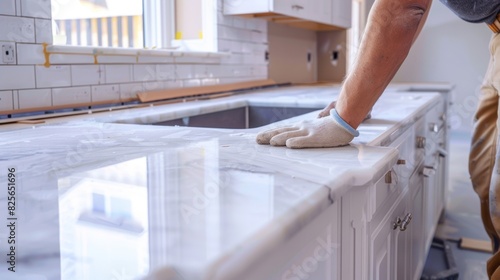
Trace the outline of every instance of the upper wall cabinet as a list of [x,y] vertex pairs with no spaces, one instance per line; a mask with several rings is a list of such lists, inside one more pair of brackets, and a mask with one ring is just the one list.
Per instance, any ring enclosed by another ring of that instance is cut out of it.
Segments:
[[249,17],[263,18],[274,22],[281,23],[297,27],[315,30],[334,30],[350,28],[351,24],[351,14],[352,0],[257,0],[224,0],[224,14],[229,15],[239,15]]

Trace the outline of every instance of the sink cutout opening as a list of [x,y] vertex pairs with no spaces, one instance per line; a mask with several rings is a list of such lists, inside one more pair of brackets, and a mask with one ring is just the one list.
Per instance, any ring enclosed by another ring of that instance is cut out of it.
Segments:
[[323,108],[303,108],[281,107],[251,106],[237,108],[198,115],[185,117],[176,119],[154,123],[151,125],[168,126],[181,126],[192,127],[215,128],[238,129],[256,128],[287,119],[312,112]]

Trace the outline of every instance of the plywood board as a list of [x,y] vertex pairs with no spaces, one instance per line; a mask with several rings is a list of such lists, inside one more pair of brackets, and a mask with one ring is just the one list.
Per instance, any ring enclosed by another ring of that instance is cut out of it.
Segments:
[[461,238],[459,245],[461,249],[466,249],[480,251],[491,253],[492,253],[492,245],[490,241],[480,240],[468,238]]
[[139,100],[142,102],[150,102],[169,99],[175,98],[179,98],[191,96],[204,95],[228,92],[233,91],[253,88],[266,86],[277,85],[273,80],[255,80],[257,81],[252,81],[228,84],[195,87],[170,89],[155,91],[143,92],[138,94]]

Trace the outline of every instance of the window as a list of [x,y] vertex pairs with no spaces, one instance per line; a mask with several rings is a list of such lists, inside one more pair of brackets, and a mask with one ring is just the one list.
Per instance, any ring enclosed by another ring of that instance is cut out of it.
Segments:
[[364,7],[366,2],[363,0],[352,0],[352,26],[348,33],[348,39],[349,45],[348,52],[349,50],[348,57],[348,71],[353,64],[358,52],[360,46],[362,35],[364,29],[365,21],[364,15],[365,11]]
[[124,47],[142,48],[144,45],[142,0],[52,0],[52,8],[53,22],[55,27],[53,31],[54,44],[62,45],[85,46]]
[[52,11],[54,27],[53,33],[54,44],[61,45],[113,47],[138,48],[171,48],[186,51],[216,51],[216,26],[217,4],[216,0],[52,0]]

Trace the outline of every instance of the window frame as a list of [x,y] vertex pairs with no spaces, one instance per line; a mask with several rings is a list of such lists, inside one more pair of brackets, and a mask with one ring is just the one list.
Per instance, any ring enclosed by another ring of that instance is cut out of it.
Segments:
[[142,50],[147,49],[151,51],[160,50],[166,50],[183,52],[188,53],[211,53],[218,52],[217,37],[218,0],[202,0],[202,26],[203,38],[191,40],[175,40],[175,0],[142,0],[143,10],[143,34],[144,48],[122,47],[88,46],[64,45],[54,45],[76,49],[81,48],[110,49],[119,50]]

